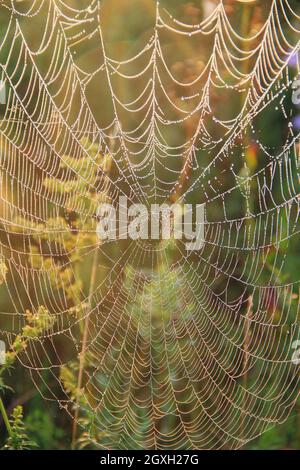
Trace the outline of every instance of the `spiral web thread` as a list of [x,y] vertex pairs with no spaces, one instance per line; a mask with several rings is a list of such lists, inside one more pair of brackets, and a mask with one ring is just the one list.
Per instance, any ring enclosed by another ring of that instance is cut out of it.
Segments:
[[[7,269],[4,289],[10,309],[1,313],[1,334],[10,345],[26,323],[27,309],[36,314],[43,305],[53,318],[43,333],[32,340],[19,359],[46,400],[54,400],[77,420],[83,411],[91,417],[85,429],[101,448],[238,448],[289,416],[298,395],[299,369],[292,361],[294,341],[299,339],[298,281],[287,274],[292,262],[289,247],[298,243],[299,185],[298,173],[299,135],[293,123],[291,99],[292,88],[299,75],[298,61],[300,12],[297,1],[280,0],[269,2],[269,14],[256,32],[243,38],[233,27],[222,0],[200,24],[190,25],[175,19],[158,3],[156,7],[155,24],[144,45],[130,57],[109,57],[102,21],[102,2],[79,2],[34,0],[0,2],[1,13],[7,17],[0,44],[0,78],[6,87],[7,99],[0,125],[1,199],[1,258]],[[131,202],[195,201],[206,205],[205,246],[200,252],[188,253],[180,241],[172,249],[167,241],[156,246],[131,240],[113,256],[109,250],[119,242],[96,240],[95,202],[105,194],[113,203],[126,194]],[[180,81],[180,65],[171,61],[172,42],[179,39],[195,55],[184,64],[192,69],[190,80]],[[271,116],[287,124],[280,146],[271,147],[260,126]],[[71,261],[76,254],[78,260],[96,259],[89,290],[77,281],[79,275]],[[60,372],[76,361],[79,366],[81,397],[75,398]],[[104,123],[97,118],[93,106],[108,106],[110,119]],[[93,59],[84,64],[79,55],[81,50],[94,52]],[[107,157],[113,172],[98,162],[99,155]],[[206,43],[206,52],[197,57],[197,46]],[[90,95],[93,87],[101,89],[101,99]],[[66,217],[77,215],[76,231]],[[233,99],[240,103],[238,113],[231,104]],[[232,209],[233,200],[239,200],[236,212]],[[96,439],[93,428],[100,430]]]

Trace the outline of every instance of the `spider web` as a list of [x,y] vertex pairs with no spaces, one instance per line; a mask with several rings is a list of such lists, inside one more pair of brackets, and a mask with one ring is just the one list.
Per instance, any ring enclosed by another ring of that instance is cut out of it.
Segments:
[[[292,361],[294,341],[299,340],[298,280],[287,273],[293,263],[291,246],[296,246],[299,234],[299,135],[293,123],[291,96],[294,81],[298,79],[299,19],[297,2],[282,0],[268,2],[268,14],[256,31],[236,31],[223,1],[219,1],[199,24],[187,24],[173,17],[159,4],[152,8],[153,27],[127,51],[112,55],[102,20],[106,2],[82,2],[33,0],[0,2],[1,13],[7,17],[0,45],[0,77],[7,89],[7,101],[0,124],[1,200],[1,258],[7,269],[5,286],[8,310],[1,312],[1,332],[11,346],[28,319],[27,309],[37,316],[44,305],[53,320],[41,335],[34,337],[19,359],[46,400],[54,400],[85,428],[90,437],[102,448],[143,448],[173,449],[239,448],[274,425],[285,421],[294,407],[299,388],[299,368]],[[206,204],[205,245],[199,252],[188,253],[181,241],[154,244],[144,241],[99,241],[96,236],[96,207],[105,198],[117,204],[121,195],[143,204],[171,202]],[[269,122],[282,124],[271,137],[262,132]],[[68,384],[67,373],[76,375],[79,397]],[[86,423],[80,417],[82,413],[90,418]]]

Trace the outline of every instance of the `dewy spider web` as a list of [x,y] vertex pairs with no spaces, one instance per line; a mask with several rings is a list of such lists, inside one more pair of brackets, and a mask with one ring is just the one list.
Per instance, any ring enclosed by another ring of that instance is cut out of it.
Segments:
[[[1,259],[7,268],[6,283],[7,310],[1,313],[1,333],[10,346],[28,321],[28,310],[38,317],[42,307],[51,315],[41,335],[34,336],[19,359],[46,400],[56,400],[102,448],[238,448],[289,416],[298,395],[299,367],[292,361],[294,341],[299,340],[298,281],[287,274],[292,262],[290,246],[297,243],[299,231],[298,135],[293,123],[291,97],[293,84],[300,74],[296,56],[299,46],[300,19],[298,3],[290,0],[264,1],[268,14],[257,31],[236,30],[222,0],[199,24],[191,25],[174,18],[159,3],[153,13],[153,29],[140,49],[138,38],[131,54],[110,55],[102,20],[106,2],[36,1],[1,1],[0,9],[5,21],[0,45],[0,77],[8,95],[0,126],[1,196]],[[140,241],[98,242],[96,234],[96,207],[104,199],[118,204],[119,197],[126,195],[131,202],[149,203],[177,202],[206,203],[205,248],[189,254],[181,241],[153,244]],[[282,122],[278,135],[266,136],[261,130],[269,122]]]

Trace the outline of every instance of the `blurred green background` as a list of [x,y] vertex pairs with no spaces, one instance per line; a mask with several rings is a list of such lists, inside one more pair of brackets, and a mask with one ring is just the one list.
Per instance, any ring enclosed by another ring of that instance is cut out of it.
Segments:
[[[73,362],[60,371],[60,379],[68,396],[82,407],[78,417],[81,426],[74,431],[74,424],[70,414],[63,412],[57,401],[44,400],[42,396],[45,390],[42,385],[40,395],[32,379],[39,379],[33,372],[33,377],[19,361],[31,336],[22,330],[26,325],[41,335],[49,321],[48,310],[43,321],[27,316],[25,324],[12,326],[12,321],[1,316],[0,332],[12,331],[11,342],[19,340],[18,351],[11,359],[11,368],[4,367],[0,375],[0,390],[7,416],[11,416],[16,407],[21,406],[23,415],[11,419],[13,438],[7,445],[7,428],[0,416],[0,446],[8,445],[13,448],[25,446],[44,449],[97,448],[89,439],[90,435],[104,447],[114,445],[111,438],[101,434],[101,418],[94,430],[93,403],[87,403],[78,393],[77,375],[81,365],[73,349],[67,352],[71,340],[57,344],[59,353],[73,356]],[[152,37],[155,20],[155,3],[151,0],[104,0],[101,4],[101,21],[108,56],[126,59],[135,54]],[[58,305],[71,311],[76,305],[80,291],[88,293],[94,254],[85,249],[86,243],[95,244],[95,235],[90,235],[90,240],[58,239],[65,253],[59,253],[62,260],[70,247],[79,246],[81,255],[86,254],[78,261],[78,254],[69,260],[78,276],[67,281],[68,272],[64,271],[48,257],[47,261],[54,270],[52,285],[64,290],[65,304],[58,293],[55,300]],[[189,81],[201,71],[208,58],[210,42],[198,41],[189,44],[180,37],[174,38],[166,34],[164,38],[164,51],[170,62],[172,69],[182,81]],[[252,35],[259,31],[269,14],[272,2],[268,0],[260,0],[248,2],[225,0],[223,5],[234,28],[242,35]],[[243,447],[247,449],[300,449],[300,399],[284,424],[277,425]],[[274,112],[274,106],[267,107],[254,124],[261,131],[260,140],[273,149],[281,149],[286,139],[288,122],[281,113]],[[161,0],[160,7],[185,23],[197,24],[213,10],[218,2],[202,0],[191,2],[183,0]],[[89,83],[87,94],[94,116],[101,127],[105,128],[112,119],[111,98],[104,83],[96,78]],[[14,275],[2,266],[3,283],[0,288],[0,312],[12,312],[12,305],[6,286],[10,289],[18,306],[31,308],[25,288],[19,285],[20,303],[15,294]],[[241,175],[243,166],[239,162],[239,153],[244,144],[246,150],[245,159],[251,171],[265,167],[263,157],[251,136],[246,135],[244,143],[237,147],[232,158],[237,174]],[[220,93],[212,96],[213,109],[218,111],[218,117],[225,119],[237,114],[241,108],[241,98]],[[96,45],[91,41],[88,46],[84,43],[69,47],[76,52],[76,63],[86,69],[102,61]],[[281,283],[292,282],[299,278],[300,260],[300,248],[294,237],[289,244],[289,260],[286,264]],[[20,23],[32,50],[39,47],[45,26],[38,17],[33,19],[20,18]],[[46,235],[41,244],[33,235],[29,243],[31,251],[28,264],[35,262],[36,269],[41,267],[47,250]],[[171,316],[173,310],[182,308],[176,300],[175,280],[170,277],[164,291],[169,303],[168,310],[162,314]],[[0,2],[0,37],[4,37],[11,12],[6,7],[11,2]],[[242,216],[244,210],[241,200],[234,195],[228,202],[228,217]],[[75,228],[92,230],[93,225],[80,225],[73,210],[60,215],[62,224],[72,223]],[[132,85],[117,79],[113,84],[125,101],[133,97]],[[214,174],[225,187],[230,185],[226,163],[221,163]],[[117,182],[118,174],[108,156],[106,162],[95,153],[94,158],[100,158],[98,162]],[[91,212],[99,200],[91,194],[90,201],[80,200],[80,196],[74,196],[76,204],[84,204]],[[102,259],[97,274],[98,278],[104,278],[110,268],[110,264]],[[52,375],[44,375],[57,396],[61,396],[60,384],[55,382]],[[180,131],[186,140],[192,135],[194,122],[183,125]],[[39,65],[44,72],[51,61],[51,50],[44,54]],[[98,177],[96,166],[80,167],[83,175],[89,172],[96,182]],[[107,250],[108,257],[115,260],[125,248],[119,246]],[[232,299],[237,298],[240,292],[239,283],[232,282],[229,287]],[[210,209],[215,220],[222,218],[223,210],[221,204]],[[20,94],[25,94],[30,76],[25,74],[20,85]],[[199,150],[198,158],[204,168],[211,156]],[[295,290],[295,299],[290,313],[291,319],[297,315],[298,294]],[[130,290],[131,272],[124,272],[124,288]],[[64,165],[76,166],[78,162],[69,155],[63,158]],[[5,198],[13,200],[15,187],[5,187]],[[2,244],[7,246],[6,225],[2,224],[1,236]],[[11,241],[21,250],[24,239],[11,237]],[[253,67],[254,57],[243,65],[245,74]],[[179,100],[179,91],[175,87],[169,90],[174,101]],[[93,370],[94,357],[87,357],[85,367]],[[34,296],[35,279],[33,275],[29,282],[29,291]],[[254,211],[258,206],[258,200],[249,198],[249,203]],[[74,0],[66,3],[75,7],[82,8],[82,2]],[[175,427],[172,417],[162,425],[170,428]],[[56,181],[55,177],[42,183],[51,188]],[[298,108],[291,106],[297,128]],[[60,197],[66,193],[66,187],[55,188]],[[225,281],[221,279],[214,289],[221,291]],[[199,203],[198,196],[191,194],[189,202]],[[219,130],[210,124],[210,129],[217,139]],[[278,182],[274,191],[280,200],[280,186]],[[24,1],[20,7],[26,11],[30,2]],[[171,247],[168,253],[170,260],[176,258]],[[122,446],[134,447],[129,438]],[[271,253],[269,259],[271,272],[274,259]],[[1,219],[6,210],[3,203],[0,212]],[[2,51],[2,62],[10,50]],[[167,136],[177,142],[178,134]],[[149,424],[145,415],[144,429],[148,429]],[[11,60],[9,65],[11,74],[15,64]],[[133,305],[133,312],[137,317],[140,312]],[[75,332],[80,336],[85,325],[82,319],[82,330]],[[41,173],[35,169],[37,179],[42,178]],[[282,246],[280,255],[284,256],[286,246]],[[24,335],[20,338],[16,335],[21,329]],[[69,194],[75,191],[70,182]],[[5,260],[8,252],[1,250]],[[89,153],[95,151],[87,144]],[[299,182],[295,173],[295,184]],[[132,299],[138,306],[140,301]],[[291,64],[291,72],[296,64]],[[3,117],[4,108],[0,109]],[[189,312],[182,311],[183,316]]]

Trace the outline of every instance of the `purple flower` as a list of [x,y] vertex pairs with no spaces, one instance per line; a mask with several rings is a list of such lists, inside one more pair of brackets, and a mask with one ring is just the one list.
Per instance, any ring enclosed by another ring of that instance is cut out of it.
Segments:
[[288,65],[292,67],[296,67],[297,65],[297,53],[293,54],[292,56],[290,56],[289,60]]
[[293,119],[293,127],[297,130],[299,131],[300,129],[300,114],[296,116]]

